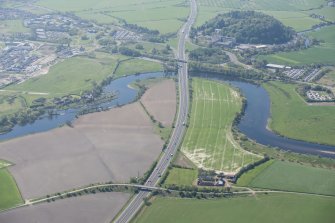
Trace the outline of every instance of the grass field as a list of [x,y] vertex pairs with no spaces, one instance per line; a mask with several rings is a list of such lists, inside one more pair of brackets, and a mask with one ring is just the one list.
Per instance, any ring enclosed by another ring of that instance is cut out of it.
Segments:
[[23,107],[25,107],[24,99],[21,97],[14,93],[2,92],[0,92],[0,116],[13,113],[14,112],[22,108]]
[[162,71],[163,69],[162,65],[160,63],[149,61],[144,60],[140,59],[130,59],[132,60],[127,60],[121,63],[115,73],[115,77],[118,77],[126,75],[141,73],[151,72]]
[[23,201],[20,193],[15,181],[11,175],[6,169],[1,169],[0,167],[0,210],[6,209],[22,203]]
[[234,172],[246,164],[251,163],[261,158],[242,149],[234,140],[231,131],[232,122],[236,115],[241,109],[242,102],[238,93],[227,85],[203,79],[196,78],[192,80],[192,107],[190,121],[181,149],[186,156],[200,168],[210,169],[227,172]]
[[285,84],[278,82],[272,82],[263,85],[270,94],[271,102],[271,117],[270,128],[276,132],[287,137],[307,141],[319,143],[335,145],[335,115],[335,106],[317,106],[315,105],[311,106],[305,103],[304,99],[297,93],[295,89],[298,85],[289,84]]
[[238,177],[237,185],[240,186],[249,186],[249,185],[253,179],[257,176],[267,168],[272,165],[275,161],[276,160],[270,160],[250,170],[245,173],[239,178]]
[[256,223],[265,222],[280,223],[284,222],[291,223],[314,223],[318,222],[327,223],[332,223],[335,218],[335,198],[300,195],[295,195],[278,194],[274,195],[261,195],[256,197],[252,196],[248,197],[239,197],[228,199],[199,200],[193,199],[161,198],[155,199],[150,207],[146,208],[142,215],[133,221],[137,223],[202,223],[206,222],[217,223],[227,222],[242,223]]
[[[266,14],[273,16],[282,22],[286,25],[291,27],[298,31],[306,30],[312,27],[312,26],[321,22],[321,20],[312,18],[309,15],[316,12],[308,10],[320,7],[320,6],[326,2],[323,0],[283,0],[279,1],[275,0],[251,0],[247,1],[243,0],[198,0],[199,10],[199,15],[196,24],[198,26],[203,24],[207,20],[214,17],[216,14],[234,10],[253,10],[260,11]],[[324,13],[319,13],[320,15],[335,13],[335,9],[326,9]]]
[[96,58],[93,59],[85,57],[73,57],[57,64],[51,68],[48,74],[31,79],[21,84],[8,87],[6,89],[10,90],[29,91],[45,93],[49,93],[49,96],[58,96],[70,94],[77,94],[84,90],[91,89],[94,81],[98,83],[109,75],[111,75],[116,64],[118,57],[100,53],[98,53]]
[[318,82],[319,83],[327,85],[333,87],[333,91],[335,94],[335,70],[333,67],[333,70],[324,75]]
[[[88,90],[92,88],[92,83],[95,82],[99,83],[108,76],[111,75],[116,65],[117,60],[125,59],[125,56],[117,55],[110,55],[102,53],[96,53],[96,58],[78,57],[71,58],[57,64],[51,68],[48,74],[27,81],[22,84],[12,86],[5,88],[8,90],[40,92],[49,94],[48,97],[58,96],[70,94],[77,94],[85,90]],[[116,72],[116,77],[130,74],[148,72],[158,71],[162,70],[162,66],[159,64],[154,62],[137,59],[133,59],[125,62],[122,62]],[[75,80],[77,81],[70,81]]]
[[319,45],[303,50],[291,52],[285,52],[276,54],[260,56],[259,59],[265,59],[269,62],[273,63],[291,65],[298,65],[322,63],[327,64],[335,65],[335,60],[332,58],[335,58],[335,26],[331,26],[329,27],[323,28],[318,31],[310,32],[307,34],[311,37],[323,41],[320,45]]
[[173,185],[171,184],[178,185],[190,185],[194,184],[197,178],[198,173],[196,169],[186,169],[173,167],[169,172],[169,174],[164,184],[167,185]]
[[[250,171],[245,174],[238,182],[240,185],[240,180],[244,181],[249,186],[253,187],[273,189],[289,191],[312,193],[318,194],[331,195],[335,195],[335,171],[333,170],[312,167],[295,163],[279,161],[264,164],[258,167],[260,171],[254,169],[257,173],[256,175]],[[245,179],[250,179],[247,183]]]
[[126,20],[129,23],[137,24],[152,29],[156,29],[163,33],[176,32],[183,23],[181,20],[186,18],[189,12],[189,8],[185,1],[186,0],[171,0],[167,1],[155,0],[116,0],[112,1],[108,0],[101,0],[97,2],[88,0],[73,0],[69,1],[65,0],[60,0],[56,1],[52,0],[39,0],[34,4],[62,12],[72,12],[86,19],[94,20],[100,23],[117,23],[122,19]]
[[31,30],[23,26],[23,21],[21,20],[1,20],[0,23],[0,33],[20,33],[18,32],[29,33],[30,31]]

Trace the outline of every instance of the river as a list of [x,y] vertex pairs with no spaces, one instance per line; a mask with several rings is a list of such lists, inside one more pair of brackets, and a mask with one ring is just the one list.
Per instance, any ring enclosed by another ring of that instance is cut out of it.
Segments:
[[242,94],[247,100],[247,104],[244,115],[237,126],[240,132],[241,132],[249,138],[261,144],[272,147],[276,147],[285,150],[300,153],[316,155],[324,157],[335,158],[335,146],[324,145],[286,138],[273,132],[267,128],[269,118],[271,117],[270,106],[270,98],[268,92],[261,86],[245,82],[225,80],[217,75],[200,75],[203,77],[225,82],[240,90]]
[[[224,81],[239,89],[247,100],[247,104],[245,113],[238,125],[238,129],[249,138],[261,144],[279,148],[290,151],[307,154],[319,155],[319,156],[335,158],[335,146],[323,145],[296,140],[283,137],[276,134],[267,128],[268,120],[271,114],[270,111],[270,98],[266,90],[262,87],[254,84],[238,81],[231,81],[225,80],[215,75],[200,75],[203,77],[220,81]],[[113,92],[117,92],[117,98],[109,102],[97,105],[99,108],[112,108],[118,105],[124,105],[133,102],[137,97],[138,91],[129,87],[129,85],[137,80],[142,80],[164,76],[164,73],[160,72],[148,73],[136,75],[132,75],[120,78],[113,81],[108,85],[104,87],[103,92],[108,93]],[[63,125],[68,121],[73,121],[81,108],[59,111],[60,115],[50,117],[44,116],[33,123],[22,126],[15,126],[12,131],[5,134],[0,135],[0,140],[5,140],[30,134],[46,131],[57,127]]]
[[[119,78],[114,80],[103,88],[103,93],[110,93],[115,92],[117,97],[113,100],[109,102],[96,105],[96,107],[104,109],[108,108],[112,108],[116,106],[121,106],[132,102],[137,99],[138,94],[138,90],[129,87],[130,84],[138,80],[143,80],[152,78],[163,77],[165,74],[162,72],[157,72],[153,73],[148,73],[132,75],[127,76]],[[17,125],[10,132],[0,135],[0,140],[6,140],[26,135],[31,134],[47,131],[65,124],[66,123],[75,119],[77,115],[83,108],[72,108],[70,109],[57,111],[58,115],[51,116],[45,115],[40,118],[34,122],[23,126]]]

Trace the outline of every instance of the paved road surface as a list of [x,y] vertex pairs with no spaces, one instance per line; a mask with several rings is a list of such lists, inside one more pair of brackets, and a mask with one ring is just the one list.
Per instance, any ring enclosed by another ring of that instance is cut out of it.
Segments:
[[[188,73],[187,68],[187,63],[180,62],[178,67],[180,67],[178,72],[179,78],[179,108],[175,125],[173,132],[168,145],[166,149],[158,163],[155,170],[152,173],[145,184],[147,186],[155,186],[159,181],[161,175],[165,172],[168,167],[180,144],[185,130],[185,124],[187,121],[187,119],[189,104]],[[191,12],[188,19],[179,32],[180,36],[179,40],[178,47],[177,59],[185,61],[187,60],[185,53],[185,42],[189,34],[191,27],[195,21],[197,13],[197,9],[196,0],[190,0],[191,6]],[[114,222],[119,223],[125,223],[129,222],[132,218],[139,210],[143,204],[143,198],[147,197],[151,192],[141,191],[137,194],[136,194],[130,202]]]

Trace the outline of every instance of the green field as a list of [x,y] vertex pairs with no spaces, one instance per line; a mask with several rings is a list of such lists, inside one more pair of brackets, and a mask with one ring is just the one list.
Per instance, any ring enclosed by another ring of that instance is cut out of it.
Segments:
[[250,170],[245,173],[240,177],[238,178],[237,185],[240,186],[249,186],[253,179],[256,177],[267,168],[273,164],[276,161],[272,159]]
[[334,90],[335,84],[335,71],[333,67],[333,70],[332,70],[323,76],[318,82],[319,83],[327,85],[333,87],[333,91],[335,94],[335,88]]
[[[313,13],[318,13],[313,11],[309,11],[310,9],[314,9],[319,7],[326,2],[323,0],[279,0],[281,1],[273,0],[247,0],[249,1],[241,0],[198,0],[199,10],[199,15],[196,24],[197,26],[201,25],[206,21],[219,13],[223,13],[228,11],[237,10],[253,10],[260,11],[266,14],[273,16],[282,22],[286,25],[291,27],[298,31],[306,30],[312,27],[312,26],[321,22],[321,20],[312,18],[309,15]],[[335,9],[325,9],[321,9],[327,11],[323,13],[317,12],[321,15],[335,13]]]
[[167,1],[155,0],[116,0],[112,1],[108,0],[93,1],[87,0],[60,0],[56,1],[52,0],[39,0],[34,4],[62,12],[73,12],[82,18],[94,20],[100,23],[114,23],[118,24],[120,20],[124,19],[129,23],[137,24],[151,29],[156,29],[163,33],[176,32],[184,22],[180,20],[187,18],[190,9],[184,0],[171,0]]
[[150,72],[162,71],[163,69],[162,65],[156,62],[148,61],[140,59],[132,59],[130,60],[122,61],[115,73],[115,77],[118,77],[126,75],[143,73]]
[[261,158],[242,149],[235,141],[232,135],[231,129],[233,120],[237,114],[241,109],[242,102],[238,93],[226,84],[219,83],[203,79],[196,78],[192,80],[192,105],[190,121],[181,149],[186,156],[200,168],[210,169],[227,172],[234,172],[245,165]]
[[77,94],[84,90],[88,90],[92,88],[92,84],[94,81],[98,83],[104,79],[113,72],[116,64],[117,56],[112,56],[98,53],[96,58],[93,59],[85,57],[73,57],[57,64],[51,68],[48,74],[35,78],[29,80],[21,84],[8,87],[6,89],[10,90],[38,92],[51,94],[49,96],[60,96],[70,94]]
[[275,54],[269,55],[259,56],[258,59],[265,59],[271,63],[291,65],[295,65],[314,64],[321,63],[335,65],[335,26],[331,26],[329,27],[323,28],[318,31],[309,32],[308,35],[313,38],[323,41],[321,44],[304,50],[289,52],[283,52]]
[[23,26],[23,21],[21,20],[1,20],[0,23],[0,33],[20,33],[18,32],[29,33],[30,31],[31,30]]
[[271,102],[271,117],[270,128],[276,132],[287,137],[306,141],[326,144],[335,145],[335,115],[335,106],[319,106],[315,105],[311,106],[305,103],[304,99],[295,91],[297,85],[291,84],[286,84],[278,82],[271,82],[263,85],[270,94]]
[[[267,165],[260,166],[262,170],[255,174],[247,172],[241,179],[243,182],[243,177],[251,179],[247,183],[247,185],[252,187],[272,189],[289,191],[311,193],[329,195],[335,196],[335,170],[331,170],[327,169],[319,168],[287,162],[280,161],[276,161]],[[254,175],[251,177],[249,176]]]
[[8,170],[0,168],[0,210],[10,208],[19,204],[23,203],[23,201],[21,195],[14,179],[8,171]]
[[[47,97],[71,94],[77,94],[84,90],[92,89],[92,83],[95,82],[99,83],[108,76],[112,74],[118,60],[126,59],[127,57],[120,55],[110,55],[102,53],[97,53],[96,58],[80,57],[74,57],[57,64],[51,68],[48,74],[35,78],[29,80],[23,83],[23,84],[7,87],[6,90],[10,90],[30,92],[48,93]],[[137,73],[158,71],[162,70],[162,66],[159,64],[154,62],[137,59],[133,59],[125,62],[122,62],[116,72],[116,77],[126,75]],[[75,80],[77,81],[70,81]]]
[[196,169],[186,169],[173,167],[169,172],[169,174],[165,182],[163,183],[166,185],[190,185],[194,184],[197,178],[198,172]]
[[277,194],[275,195],[264,195],[245,197],[241,197],[221,199],[204,200],[188,199],[166,198],[158,198],[154,200],[152,205],[146,208],[144,212],[136,219],[132,222],[141,223],[202,223],[206,222],[217,223],[227,222],[240,223],[262,223],[266,222],[279,223],[315,223],[319,222],[326,223],[330,223],[334,222],[335,216],[335,198],[314,196],[298,195]]

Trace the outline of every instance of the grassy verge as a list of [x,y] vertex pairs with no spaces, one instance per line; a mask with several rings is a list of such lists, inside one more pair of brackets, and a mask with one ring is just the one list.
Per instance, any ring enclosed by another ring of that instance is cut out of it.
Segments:
[[8,170],[4,169],[0,169],[0,210],[2,210],[10,208],[23,203],[23,199],[22,198],[19,190],[14,179],[11,175]]

